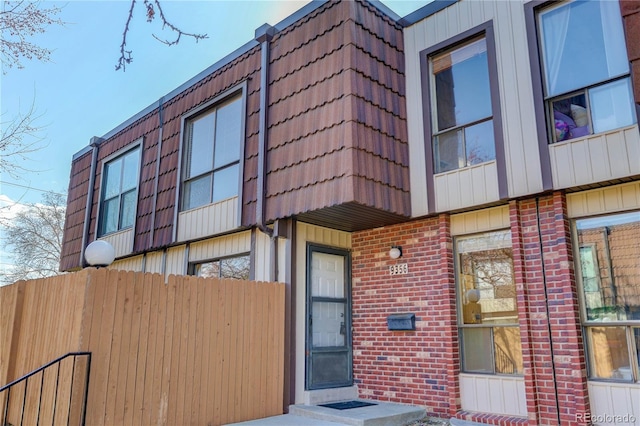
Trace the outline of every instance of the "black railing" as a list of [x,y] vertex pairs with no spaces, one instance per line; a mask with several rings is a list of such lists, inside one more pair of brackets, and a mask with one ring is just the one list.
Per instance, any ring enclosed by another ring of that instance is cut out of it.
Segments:
[[508,355],[500,346],[496,344],[495,347],[495,352],[496,372],[504,374],[512,374],[516,373],[517,367],[511,356]]
[[58,358],[0,388],[0,426],[60,424],[75,425],[84,425],[85,421],[91,361],[91,352],[72,352]]

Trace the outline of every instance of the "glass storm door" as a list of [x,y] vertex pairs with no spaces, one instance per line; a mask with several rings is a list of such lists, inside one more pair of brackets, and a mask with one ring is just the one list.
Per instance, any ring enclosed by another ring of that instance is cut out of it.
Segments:
[[350,301],[350,259],[348,251],[309,245],[307,252],[307,285],[306,388],[310,390],[337,387],[352,386],[351,314]]

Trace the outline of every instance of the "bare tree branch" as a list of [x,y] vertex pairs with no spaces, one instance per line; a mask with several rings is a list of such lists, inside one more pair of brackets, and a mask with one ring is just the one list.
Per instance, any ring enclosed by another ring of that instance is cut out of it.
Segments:
[[126,64],[131,63],[133,59],[131,55],[133,51],[126,51],[126,40],[129,29],[130,23],[133,17],[133,13],[136,1],[137,0],[131,0],[131,4],[123,33],[122,42],[120,46],[120,57],[117,64],[115,68],[116,71],[121,70],[126,71]]
[[64,25],[64,22],[55,17],[61,12],[61,8],[55,7],[42,8],[40,1],[4,1],[0,13],[0,60],[3,66],[3,74],[6,74],[7,70],[14,67],[20,69],[25,67],[21,61],[34,59],[44,61],[50,61],[51,50],[37,45],[27,39],[35,35],[44,33],[49,25]]
[[[153,33],[153,37],[160,42],[170,46],[178,44],[182,35],[194,38],[196,42],[202,39],[209,38],[206,34],[187,33],[179,29],[169,22],[167,20],[161,7],[159,0],[153,0],[157,8],[163,23],[163,28],[168,27],[177,34],[175,40],[171,41],[165,39],[161,39],[154,34]],[[147,5],[147,9],[152,11],[147,13],[148,19],[148,23],[152,21],[155,14],[153,12],[153,6],[149,0],[145,0],[145,5]]]
[[[175,40],[164,39],[152,34],[153,37],[160,42],[169,46],[178,44],[182,36],[192,37],[196,42],[209,37],[205,34],[198,34],[185,32],[168,21],[165,16],[159,0],[143,0],[147,22],[152,22],[156,17],[156,8],[162,21],[162,28],[168,28],[176,34]],[[127,50],[127,36],[130,30],[130,26],[133,16],[134,9],[136,4],[136,0],[132,0],[122,36],[122,42],[120,46],[120,56],[115,67],[116,71],[121,70],[126,71],[126,65],[133,61],[132,50]]]
[[20,111],[9,120],[0,122],[1,133],[0,138],[0,172],[6,172],[14,178],[19,179],[20,172],[29,172],[33,171],[24,166],[25,162],[30,154],[44,147],[43,142],[43,138],[40,134],[42,128],[36,125],[37,120],[43,116],[37,114],[35,108],[35,97],[27,112]]
[[50,193],[44,194],[42,203],[29,205],[10,220],[3,220],[0,224],[6,229],[3,244],[12,254],[14,266],[8,270],[2,278],[5,283],[11,283],[19,280],[40,278],[60,274],[59,267],[65,216],[66,197],[62,194]]

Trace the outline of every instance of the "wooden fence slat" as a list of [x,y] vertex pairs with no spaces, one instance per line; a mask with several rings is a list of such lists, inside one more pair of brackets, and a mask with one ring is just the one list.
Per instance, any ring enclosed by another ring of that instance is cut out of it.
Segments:
[[134,412],[136,409],[134,406],[136,387],[137,368],[139,352],[139,347],[142,341],[146,340],[147,336],[141,334],[141,326],[140,328],[142,310],[144,286],[144,276],[140,274],[131,273],[129,275],[129,285],[133,288],[133,292],[131,312],[132,317],[130,331],[130,338],[128,346],[127,363],[126,387],[124,407],[124,424],[131,425],[134,423]]
[[[253,285],[247,285],[245,298],[246,316],[245,326],[242,334],[244,340],[243,345],[244,351],[252,353],[256,349],[252,339],[256,338],[252,335],[252,331],[256,326],[255,324],[258,319],[256,312],[256,298],[253,289]],[[250,401],[253,393],[253,387],[257,384],[253,380],[253,370],[254,357],[243,357],[243,364],[242,368],[243,374],[243,383],[244,385],[241,396],[243,401]],[[252,418],[252,414],[256,407],[252,403],[245,412],[242,420],[247,420]]]
[[164,282],[164,276],[154,275],[153,284],[153,305],[157,299],[157,306],[153,309],[152,322],[155,326],[155,350],[153,356],[153,367],[150,384],[151,388],[151,399],[147,400],[148,406],[148,415],[149,421],[144,423],[146,425],[158,425],[159,411],[162,406],[163,373],[164,367],[163,363],[165,359],[165,347],[167,339],[165,334],[168,330],[167,317],[167,300],[168,290]]
[[219,314],[220,316],[219,302],[221,298],[221,288],[217,280],[214,285],[212,283],[210,293],[207,299],[209,308],[210,330],[209,350],[210,358],[208,367],[207,384],[207,399],[208,403],[206,409],[206,419],[213,424],[217,424],[215,421],[216,416],[218,375],[219,368],[218,367],[219,360],[218,353],[219,349],[218,345],[219,339]]
[[112,330],[109,336],[104,336],[100,344],[100,348],[107,348],[111,355],[108,362],[109,368],[108,374],[106,378],[107,383],[105,413],[104,421],[106,425],[115,424],[117,415],[116,408],[118,405],[118,399],[121,389],[119,389],[118,378],[121,372],[123,362],[122,343],[124,334],[127,333],[128,326],[124,324],[124,314],[126,302],[126,290],[127,284],[125,274],[119,274],[111,285],[115,288],[114,301],[112,316],[109,320],[112,324]]
[[190,424],[202,424],[202,420],[200,416],[200,399],[198,393],[201,387],[203,363],[202,361],[203,355],[203,342],[204,338],[203,333],[204,326],[203,309],[204,284],[202,279],[194,278],[194,288],[196,293],[195,300],[195,306],[194,341],[194,360],[192,364],[191,374],[193,378],[191,388],[195,394],[190,400],[191,411],[190,414]]
[[71,384],[71,390],[69,425],[80,425],[86,384],[86,372],[88,360],[86,357],[81,356],[74,359],[75,364],[73,368],[73,374]]
[[57,385],[56,400],[54,414],[54,424],[59,425],[67,424],[69,415],[71,391],[72,383],[73,359],[70,357],[63,360],[59,363],[59,376],[57,379]]
[[214,396],[212,400],[214,411],[213,424],[217,425],[222,423],[222,411],[223,393],[224,354],[225,356],[224,347],[225,321],[225,306],[227,298],[226,291],[226,287],[222,282],[218,282],[218,297],[215,302],[218,308],[216,319],[215,350],[215,373],[213,377],[214,383]]
[[171,387],[171,374],[174,361],[173,358],[178,356],[177,350],[174,355],[174,344],[173,340],[175,332],[175,312],[176,308],[175,304],[178,296],[178,291],[177,284],[174,276],[169,276],[167,288],[167,302],[166,304],[167,314],[164,345],[164,350],[163,371],[161,399],[158,414],[158,425],[165,425],[169,423],[169,407]]
[[228,390],[230,398],[229,402],[230,420],[234,422],[241,417],[242,411],[242,407],[240,407],[239,395],[241,391],[242,378],[241,373],[241,362],[239,363],[240,354],[242,354],[242,348],[241,344],[242,340],[241,335],[244,313],[242,284],[241,286],[236,280],[229,280],[229,284],[233,290],[231,317],[231,326],[230,330],[231,336],[231,343],[230,350],[232,355],[230,355],[230,385]]
[[146,374],[148,367],[151,362],[152,354],[148,349],[154,337],[151,332],[150,319],[150,315],[152,299],[152,274],[147,274],[142,278],[143,284],[142,302],[142,307],[140,317],[140,326],[138,351],[136,357],[137,362],[135,380],[135,398],[133,402],[134,413],[132,425],[143,425],[144,412],[145,408],[145,394]]
[[53,410],[55,393],[54,395],[56,383],[56,372],[54,367],[44,370],[43,390],[40,411],[40,424],[45,425],[53,424]]
[[179,365],[180,357],[184,356],[182,346],[181,348],[182,318],[184,313],[182,309],[184,288],[181,282],[177,283],[177,277],[169,276],[169,282],[175,289],[174,312],[173,324],[172,325],[174,329],[172,343],[172,352],[169,385],[168,415],[167,419],[167,423],[171,425],[178,424],[177,420],[177,405],[179,394],[178,386],[179,370]]

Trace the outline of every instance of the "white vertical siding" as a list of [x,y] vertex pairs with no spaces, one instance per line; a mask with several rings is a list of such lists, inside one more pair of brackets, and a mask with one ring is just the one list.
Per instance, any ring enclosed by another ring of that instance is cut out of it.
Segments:
[[271,262],[272,264],[271,255],[271,239],[265,234],[257,230],[256,235],[255,260],[255,280],[262,281],[271,281]]
[[640,209],[640,182],[632,182],[623,184],[580,192],[567,194],[568,217],[580,217],[625,211],[625,210]]
[[106,241],[111,244],[114,248],[116,257],[117,258],[131,254],[133,250],[133,239],[134,233],[133,229],[128,229],[101,237],[100,240]]
[[143,256],[137,256],[115,261],[108,268],[113,269],[124,271],[142,272]]
[[157,273],[163,273],[163,251],[155,251],[157,252],[146,253],[145,268],[144,272]]
[[[595,418],[597,424],[636,426],[640,426],[640,384],[609,383],[589,381],[588,388],[592,414]],[[615,418],[612,416],[620,416],[620,418]],[[601,421],[597,417],[602,417]]]
[[460,235],[476,233],[492,230],[510,228],[509,209],[509,205],[502,206],[469,212],[453,215],[451,217],[451,235]]
[[434,185],[436,200],[436,211],[448,211],[473,206],[480,205],[499,200],[499,196],[497,180],[497,169],[495,160],[470,167],[441,174],[434,176]]
[[[538,192],[543,190],[533,98],[524,13],[524,3],[520,1],[487,1],[461,0],[453,5],[405,29],[405,59],[407,82],[407,102],[410,158],[412,209],[413,216],[423,216],[427,211],[427,194],[425,164],[425,149],[431,149],[431,141],[424,141],[421,76],[419,52],[488,21],[493,21],[495,40],[505,157],[509,196],[514,197]],[[445,201],[447,194],[437,194],[438,211],[444,210],[446,206],[458,205],[457,200]],[[493,192],[483,196],[476,196],[475,202],[494,197]],[[486,185],[487,191],[493,191],[493,185]]]
[[527,416],[525,386],[523,377],[514,377],[491,375],[460,374],[460,385],[461,407],[464,410],[525,417]]
[[174,247],[167,249],[166,257],[165,272],[165,277],[168,277],[168,275],[186,275],[187,272],[186,267],[187,263],[186,254],[186,248],[185,244],[180,246]]
[[216,238],[213,238],[191,244],[189,251],[189,262],[194,262],[203,261],[250,252],[251,248],[251,230],[241,232]]
[[554,188],[559,189],[605,181],[618,178],[640,174],[640,134],[637,124],[626,128],[574,140],[549,145]]
[[347,249],[351,248],[351,233],[344,232],[298,222],[296,232],[296,251],[294,255],[296,264],[296,298],[295,305],[297,309],[296,316],[296,376],[295,403],[303,403],[305,400],[305,347],[306,284],[306,257],[307,243],[314,243],[339,248]]
[[179,213],[178,218],[177,241],[187,241],[217,234],[235,229],[239,226],[238,219],[238,210],[239,204],[238,197],[234,197],[223,201]]

